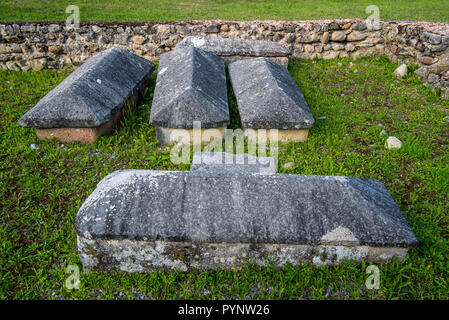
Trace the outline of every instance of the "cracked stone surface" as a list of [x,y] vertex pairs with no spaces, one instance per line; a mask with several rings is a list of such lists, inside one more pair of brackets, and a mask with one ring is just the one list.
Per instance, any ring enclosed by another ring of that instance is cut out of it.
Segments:
[[200,121],[202,128],[226,127],[230,121],[227,92],[225,64],[223,59],[203,50],[190,46],[162,54],[160,58],[156,85],[150,115],[150,123],[156,127],[191,129],[194,121]]
[[266,58],[253,58],[234,62],[229,65],[229,73],[233,89],[236,96],[238,107],[243,128],[274,129],[287,129],[294,130],[311,128],[314,124],[314,119],[306,100],[297,85],[295,81],[285,67],[275,63]]
[[73,72],[56,87],[45,96],[17,122],[20,126],[34,128],[87,128],[98,127],[110,121],[112,117],[120,111],[126,101],[138,91],[141,86],[154,71],[155,65],[150,61],[119,48],[113,47],[94,55]]
[[[334,176],[316,176],[277,174],[262,175],[257,173],[203,171],[199,170],[185,171],[119,170],[105,177],[80,208],[76,217],[75,226],[78,237],[80,254],[87,269],[108,270],[126,262],[138,265],[125,267],[134,272],[157,269],[156,265],[148,264],[150,258],[145,250],[150,250],[153,257],[156,244],[160,248],[157,259],[167,261],[162,267],[186,269],[193,267],[208,268],[216,264],[206,261],[220,257],[224,260],[223,266],[244,263],[236,257],[236,251],[260,262],[266,258],[272,247],[285,246],[283,261],[301,259],[319,264],[371,257],[372,261],[386,261],[394,256],[403,259],[408,248],[418,246],[418,241],[395,203],[382,183],[377,180]],[[173,256],[181,255],[185,264],[174,264]],[[318,252],[327,252],[322,260]],[[214,250],[219,245],[222,251]]]
[[240,173],[250,173],[271,174],[275,174],[277,170],[277,165],[273,157],[258,157],[248,154],[232,154],[224,152],[195,152],[193,158],[193,159],[190,171],[200,171],[213,172],[218,174],[222,173],[225,174],[229,172]]
[[204,50],[219,56],[236,56],[269,57],[288,57],[292,52],[280,44],[276,42],[261,40],[231,38],[211,37],[204,37],[192,36],[184,38],[181,42],[176,45],[175,49],[193,46]]

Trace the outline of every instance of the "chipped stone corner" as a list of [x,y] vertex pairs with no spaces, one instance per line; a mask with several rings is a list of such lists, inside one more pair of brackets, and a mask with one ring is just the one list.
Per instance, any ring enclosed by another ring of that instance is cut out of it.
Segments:
[[359,241],[352,232],[352,231],[347,228],[340,226],[328,232],[320,238],[320,243],[324,245],[331,244],[343,246],[355,246],[359,245]]

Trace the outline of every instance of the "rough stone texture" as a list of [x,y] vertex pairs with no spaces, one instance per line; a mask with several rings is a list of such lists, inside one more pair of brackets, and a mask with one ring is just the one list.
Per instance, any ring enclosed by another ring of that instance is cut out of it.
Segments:
[[282,265],[288,261],[307,261],[317,264],[335,263],[347,259],[364,259],[383,262],[397,256],[399,260],[403,259],[408,248],[417,246],[418,242],[398,208],[382,183],[376,180],[345,177],[312,176],[277,174],[265,175],[230,171],[225,174],[212,171],[171,171],[121,170],[113,173],[104,178],[78,211],[75,222],[78,239],[78,250],[85,270],[117,270],[125,272],[144,272],[162,268],[178,268],[185,271],[191,268],[237,267],[243,263],[239,256],[245,252],[244,258],[249,257],[259,264],[264,264],[269,252],[273,253],[277,264]]
[[150,123],[156,127],[189,129],[193,128],[195,121],[201,122],[201,128],[211,128],[228,126],[230,120],[227,96],[226,73],[223,59],[193,46],[188,46],[161,55],[150,117]]
[[18,121],[21,126],[41,129],[48,128],[92,128],[99,127],[109,122],[116,113],[120,111],[126,101],[135,94],[155,69],[154,64],[125,50],[117,48],[112,48],[93,56],[77,69],[45,96]]
[[275,174],[277,170],[277,165],[274,158],[270,157],[258,157],[248,154],[232,154],[224,152],[195,152],[193,158],[191,167],[191,171],[202,171],[227,174],[228,172],[239,173],[250,173],[271,174]]
[[273,61],[288,66],[288,56],[292,54],[292,52],[283,46],[276,42],[271,41],[247,39],[222,38],[220,37],[202,37],[192,36],[183,39],[181,42],[176,45],[176,48],[183,48],[189,46],[194,46],[224,58],[227,63],[230,63],[243,58],[256,57],[265,57],[269,58]]
[[353,31],[347,35],[347,41],[359,41],[363,40],[367,38],[368,34],[363,32],[357,31]]
[[301,129],[307,129],[313,126],[314,120],[307,103],[296,83],[286,68],[265,58],[256,58],[252,59],[237,61],[229,65],[229,72],[230,78],[236,97],[242,125],[243,128],[280,129],[296,130]]
[[[172,49],[185,38],[190,36],[205,37],[216,36],[226,38],[274,41],[291,51],[293,57],[311,59],[315,58],[358,57],[387,54],[392,61],[410,64],[422,64],[430,63],[431,73],[440,74],[449,69],[449,25],[444,23],[387,21],[380,21],[378,26],[372,25],[361,19],[338,19],[334,20],[290,21],[187,21],[165,22],[113,23],[81,22],[81,26],[78,30],[65,28],[64,23],[41,22],[35,23],[8,23],[0,24],[0,68],[12,70],[24,70],[50,68],[66,68],[79,65],[98,50],[104,50],[112,46],[118,46],[153,61],[158,59],[161,54]],[[425,76],[422,81],[437,91],[442,88],[442,94],[449,93],[443,82],[430,83]],[[341,31],[347,37],[342,41],[333,41],[330,35],[334,33],[342,38]],[[341,50],[337,44],[345,45],[345,50]],[[286,63],[285,56],[282,61],[274,61],[280,63]]]

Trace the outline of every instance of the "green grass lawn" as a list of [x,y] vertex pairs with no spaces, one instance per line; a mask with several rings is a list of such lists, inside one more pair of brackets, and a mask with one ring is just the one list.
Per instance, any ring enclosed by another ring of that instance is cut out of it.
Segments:
[[123,0],[110,0],[106,1],[94,0],[62,0],[58,1],[40,0],[1,0],[0,5],[0,21],[53,21],[57,20],[65,21],[68,15],[64,9],[69,5],[79,5],[81,21],[153,21],[207,19],[238,20],[269,19],[303,20],[310,19],[351,18],[355,17],[366,18],[370,15],[365,12],[366,6],[375,5],[379,7],[381,20],[423,20],[445,22],[449,22],[449,0],[378,0],[374,1],[370,0],[278,0],[274,1],[260,0],[196,0],[192,1],[176,0],[137,0],[133,1]]
[[[77,210],[101,179],[113,171],[126,168],[167,170],[189,170],[189,165],[173,165],[169,158],[170,151],[158,148],[154,128],[148,124],[155,79],[154,75],[138,106],[128,111],[113,136],[101,137],[95,144],[85,145],[76,142],[63,144],[52,140],[38,141],[33,130],[18,127],[17,120],[42,97],[68,75],[70,71],[13,72],[0,70],[0,271],[0,299],[106,298],[156,298],[161,299],[184,298],[215,299],[219,298],[318,299],[327,298],[350,299],[418,299],[449,299],[448,231],[449,221],[449,121],[449,101],[443,100],[424,86],[411,70],[404,79],[399,80],[391,76],[397,65],[382,57],[361,59],[353,62],[349,59],[325,60],[298,60],[291,63],[289,68],[310,105],[316,124],[305,143],[288,143],[280,146],[279,172],[295,174],[344,175],[378,179],[383,182],[402,211],[421,244],[419,248],[411,249],[403,264],[391,263],[380,267],[381,283],[379,290],[365,289],[366,265],[347,263],[334,267],[287,266],[283,268],[247,266],[238,271],[174,272],[157,272],[139,275],[97,274],[81,275],[81,289],[71,291],[65,288],[67,264],[81,265],[76,250],[76,235],[73,223]],[[387,137],[379,134],[384,129],[404,142],[401,150],[386,150],[384,146]],[[232,120],[231,128],[239,127],[238,113],[232,91],[229,91]],[[295,162],[291,169],[285,170],[282,166],[288,162]],[[32,143],[40,145],[38,150],[30,149]]]

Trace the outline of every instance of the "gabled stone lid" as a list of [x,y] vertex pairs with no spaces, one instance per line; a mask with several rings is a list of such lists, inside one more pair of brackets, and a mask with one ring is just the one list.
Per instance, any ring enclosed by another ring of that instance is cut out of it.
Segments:
[[128,239],[152,241],[181,241],[209,243],[262,243],[326,245],[364,245],[386,247],[415,247],[418,242],[399,209],[383,184],[379,180],[333,176],[318,176],[275,174],[268,175],[237,173],[220,174],[215,172],[189,171],[122,170],[114,172],[103,179],[77,212],[75,224],[77,234],[88,239]]
[[60,128],[65,127],[74,128],[97,127],[109,121],[113,115],[121,109],[125,101],[138,90],[141,85],[153,72],[155,68],[153,63],[141,57],[119,48],[114,47],[96,54],[91,57],[44,97],[18,121],[19,126],[35,128]]
[[241,121],[243,128],[272,129],[305,129],[314,126],[314,119],[306,100],[292,77],[286,68],[266,58],[254,58],[234,62],[229,65],[229,73],[234,92],[236,97]]
[[209,128],[227,126],[230,120],[227,93],[225,66],[223,59],[200,49],[190,46],[162,54],[160,58],[157,80],[151,109],[150,124],[162,127],[192,129],[194,121],[200,121],[202,128]]
[[291,55],[291,51],[276,42],[261,40],[231,38],[211,37],[206,37],[193,36],[184,38],[181,42],[176,45],[176,49],[190,46],[194,46],[217,55],[220,56],[238,56],[271,57],[284,57]]

